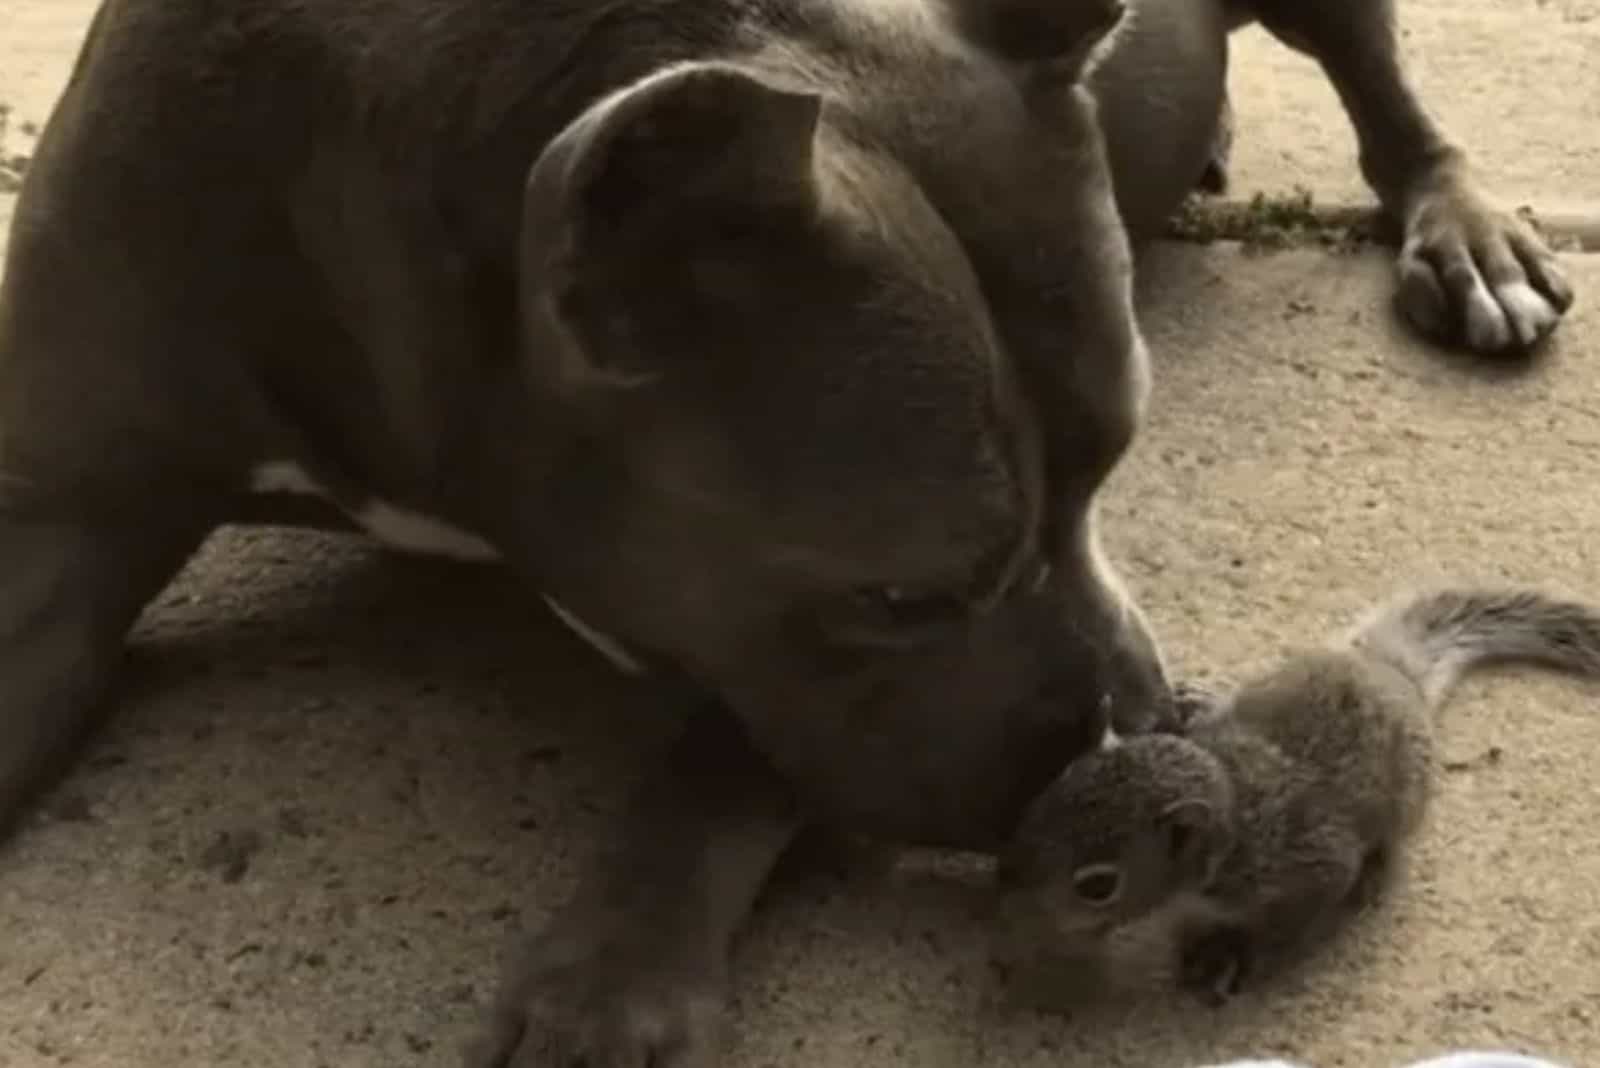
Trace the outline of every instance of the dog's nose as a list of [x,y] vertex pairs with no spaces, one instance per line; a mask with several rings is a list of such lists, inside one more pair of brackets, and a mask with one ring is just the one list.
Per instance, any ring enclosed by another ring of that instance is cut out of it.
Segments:
[[1104,652],[1102,667],[1106,719],[1119,733],[1134,733],[1171,720],[1174,714],[1174,694],[1172,684],[1154,635],[1138,612],[1126,615],[1120,635]]

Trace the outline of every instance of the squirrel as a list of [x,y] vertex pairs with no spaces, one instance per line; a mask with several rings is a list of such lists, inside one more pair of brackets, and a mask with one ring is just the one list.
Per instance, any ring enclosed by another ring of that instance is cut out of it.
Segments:
[[1191,714],[1177,729],[1120,738],[1108,730],[1103,745],[1071,764],[1030,806],[996,867],[1000,890],[996,956],[1023,997],[1046,1009],[1063,997],[1102,996],[1131,985],[1176,985],[1212,1004],[1224,1003],[1257,977],[1325,941],[1348,915],[1379,897],[1429,806],[1435,756],[1432,723],[1436,711],[1465,673],[1490,662],[1537,664],[1583,676],[1600,677],[1600,608],[1526,589],[1464,588],[1417,592],[1395,597],[1325,646],[1301,650],[1217,699],[1190,690],[1182,697]]

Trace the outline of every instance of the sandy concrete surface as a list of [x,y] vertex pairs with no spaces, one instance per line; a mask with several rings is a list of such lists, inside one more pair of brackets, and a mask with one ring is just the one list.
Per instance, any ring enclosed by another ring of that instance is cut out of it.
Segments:
[[[1511,204],[1531,203],[1548,210],[1590,205],[1599,197],[1600,130],[1600,0],[1398,0],[1403,51],[1432,112],[1473,155],[1491,188]],[[1286,49],[1258,28],[1249,28],[1234,37],[1230,85],[1240,129],[1233,174],[1239,195],[1303,185],[1321,200],[1371,201],[1356,165],[1355,142],[1334,93],[1314,61]]]
[[[233,530],[217,536],[147,614],[136,635],[125,706],[76,773],[0,857],[0,1066],[7,1068],[352,1068],[448,1065],[486,995],[509,934],[558,902],[663,732],[650,694],[623,681],[492,571],[401,562],[346,539]],[[1490,374],[1416,345],[1390,320],[1385,256],[1251,255],[1221,247],[1163,249],[1144,269],[1145,322],[1158,367],[1151,424],[1113,485],[1108,540],[1183,670],[1235,673],[1338,625],[1401,582],[1437,577],[1522,579],[1600,597],[1595,474],[1600,465],[1599,260],[1570,261],[1586,299],[1546,357],[1524,374]],[[964,858],[911,857],[886,875],[803,879],[776,887],[739,955],[732,1068],[1183,1067],[1235,1055],[1291,1055],[1324,1068],[1380,1068],[1452,1046],[1535,1048],[1577,1066],[1600,1062],[1600,855],[1595,848],[1600,687],[1519,671],[1470,682],[1444,717],[1448,771],[1408,887],[1311,970],[1220,1013],[1167,1006],[1065,1021],[1015,1012],[998,1000],[984,970],[982,871]],[[1539,88],[1550,49],[1593,45],[1581,2],[1501,2],[1479,23],[1465,18],[1482,0],[1408,4],[1414,50],[1444,70],[1465,70],[1492,39],[1496,64],[1471,85],[1434,81],[1440,112],[1459,109],[1474,147],[1528,198],[1567,193],[1562,128],[1593,158],[1593,93]],[[92,6],[80,0],[8,0],[0,28],[0,94],[21,121],[42,119]],[[1310,148],[1346,137],[1338,124],[1288,138],[1285,151],[1337,184],[1345,165]],[[1263,97],[1242,106],[1253,128],[1305,120]],[[1549,18],[1550,34],[1496,38],[1512,10]],[[1257,72],[1236,77],[1273,89],[1302,83]],[[1250,174],[1291,173],[1262,151]]]

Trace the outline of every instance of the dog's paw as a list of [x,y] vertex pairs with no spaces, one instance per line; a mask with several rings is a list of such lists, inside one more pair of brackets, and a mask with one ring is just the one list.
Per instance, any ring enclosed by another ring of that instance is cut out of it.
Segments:
[[1212,930],[1191,939],[1183,946],[1180,973],[1180,986],[1210,1006],[1221,1007],[1244,990],[1253,969],[1255,955],[1251,939],[1247,932],[1237,928],[1224,927]]
[[712,1068],[720,1051],[723,1013],[722,982],[715,968],[694,966],[638,948],[598,945],[577,949],[545,941],[529,950],[514,976],[505,986],[483,1030],[467,1051],[464,1068]]
[[1399,261],[1400,284],[1397,299],[1401,311],[1414,327],[1435,340],[1487,354],[1526,352],[1551,333],[1573,302],[1574,294],[1551,249],[1527,222],[1495,205],[1471,180],[1452,170],[1425,181],[1411,199]]

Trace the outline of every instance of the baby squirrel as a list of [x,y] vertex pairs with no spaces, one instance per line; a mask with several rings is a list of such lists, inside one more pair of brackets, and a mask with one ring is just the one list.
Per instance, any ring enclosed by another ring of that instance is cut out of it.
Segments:
[[1373,898],[1427,809],[1434,763],[1432,715],[1464,673],[1488,661],[1535,663],[1587,676],[1600,676],[1600,608],[1527,590],[1457,589],[1411,594],[1380,607],[1347,634],[1319,649],[1300,652],[1190,718],[1177,732],[1107,737],[1102,747],[1072,763],[1030,807],[997,868],[1001,887],[997,953],[1022,995],[1042,1007],[1123,988],[1175,983],[1216,1005],[1238,993],[1247,979],[1320,942],[1356,907]]

